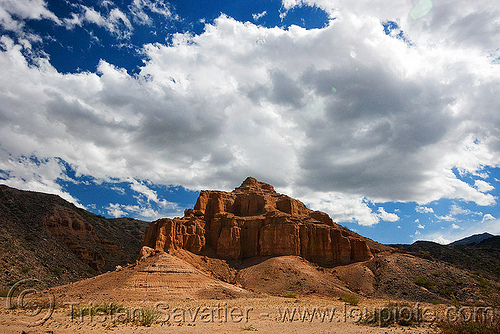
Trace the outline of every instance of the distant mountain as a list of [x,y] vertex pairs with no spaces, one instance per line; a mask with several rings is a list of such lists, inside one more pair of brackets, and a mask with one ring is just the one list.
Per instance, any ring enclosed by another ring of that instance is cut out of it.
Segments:
[[[426,241],[418,241],[410,245],[398,244],[391,246],[422,258],[433,260],[438,260],[452,264],[458,267],[485,274],[487,276],[492,276],[500,281],[500,236],[496,236],[490,235],[490,237],[485,238],[480,241],[472,241],[458,244],[453,243],[448,245],[442,245],[437,243]],[[471,240],[481,240],[477,238],[472,237],[460,240],[461,241],[468,239]],[[487,237],[484,233],[481,235]]]
[[17,281],[28,277],[41,279],[50,285],[57,285],[74,281],[110,270],[114,270],[116,266],[134,262],[140,250],[145,231],[150,223],[127,218],[108,219],[83,210],[55,195],[19,190],[0,184],[0,251],[2,255],[0,261],[0,290],[4,290]]
[[450,243],[449,245],[454,246],[467,245],[475,243],[478,243],[484,240],[495,236],[491,234],[486,232],[481,234],[476,234]]
[[493,236],[493,237],[483,240],[477,244],[478,247],[487,248],[496,248],[500,249],[500,236]]

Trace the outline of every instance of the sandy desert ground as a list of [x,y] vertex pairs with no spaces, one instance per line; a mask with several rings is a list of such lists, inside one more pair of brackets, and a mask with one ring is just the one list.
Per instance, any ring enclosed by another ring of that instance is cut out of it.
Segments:
[[[98,302],[82,301],[73,305],[63,305],[58,301],[51,317],[43,324],[34,327],[27,324],[43,317],[45,309],[38,316],[30,317],[26,310],[6,309],[6,298],[2,298],[0,312],[0,333],[62,333],[162,333],[166,332],[183,333],[241,333],[257,331],[263,333],[436,333],[435,326],[429,322],[423,322],[418,325],[408,326],[391,326],[387,327],[360,325],[355,323],[359,315],[359,310],[369,310],[374,307],[387,305],[387,300],[364,300],[356,306],[350,306],[338,300],[332,300],[322,297],[290,298],[264,296],[255,298],[239,298],[227,300],[199,300],[175,298],[165,302],[125,304],[121,312],[112,315],[101,312],[96,315],[71,316],[71,308],[77,309],[82,306],[89,306]],[[141,318],[141,310],[155,308],[159,311],[159,317],[154,324],[148,326],[135,321]],[[289,321],[292,314],[294,319]]]
[[[438,333],[437,323],[457,316],[459,311],[449,304],[437,304],[397,301],[379,298],[368,298],[357,295],[353,300],[346,300],[345,291],[331,288],[331,294],[303,294],[295,292],[276,294],[247,290],[235,285],[218,280],[178,257],[165,253],[160,253],[128,267],[77,282],[48,289],[40,289],[35,285],[27,285],[11,298],[3,297],[0,301],[0,333],[161,333],[165,332],[184,333],[241,333],[258,331],[264,333]],[[377,319],[370,325],[357,323],[362,318],[370,318],[374,311],[386,309],[381,318],[387,318],[387,306],[391,303],[398,303],[397,314],[392,318],[413,320],[409,324],[384,326]],[[303,263],[292,257],[277,258],[298,265]],[[476,309],[466,309],[464,314],[473,313]],[[36,306],[42,306],[38,313]],[[8,306],[20,306],[15,309]]]

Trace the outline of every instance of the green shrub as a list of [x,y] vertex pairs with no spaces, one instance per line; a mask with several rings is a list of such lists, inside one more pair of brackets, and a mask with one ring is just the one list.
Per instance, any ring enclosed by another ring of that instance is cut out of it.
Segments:
[[428,259],[432,259],[433,258],[430,252],[426,250],[420,252],[421,257]]
[[285,291],[282,295],[282,297],[287,298],[297,298],[298,296],[298,294],[296,292],[292,291]]
[[113,315],[118,313],[123,312],[124,308],[123,305],[112,302],[105,302],[105,303],[86,306],[82,306],[73,308],[73,313],[71,316],[75,317],[79,317],[91,315],[102,314]]
[[427,289],[429,289],[435,286],[437,284],[433,281],[429,280],[422,276],[418,276],[414,281],[414,283]]
[[358,305],[359,301],[359,297],[354,294],[350,293],[345,293],[342,297],[342,301],[347,304],[354,306]]
[[154,308],[144,308],[142,309],[141,310],[140,317],[138,320],[138,324],[142,326],[146,326],[148,327],[155,323],[160,317],[160,314],[158,310]]
[[453,295],[453,291],[448,287],[444,288],[439,290],[439,294],[449,298]]
[[112,302],[108,302],[110,303],[104,303],[95,308],[96,311],[99,311],[108,314],[112,315],[115,314],[122,312],[124,309],[123,305]]

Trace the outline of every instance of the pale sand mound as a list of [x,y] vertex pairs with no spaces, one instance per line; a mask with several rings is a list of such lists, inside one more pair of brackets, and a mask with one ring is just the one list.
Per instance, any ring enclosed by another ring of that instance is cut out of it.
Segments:
[[231,260],[225,260],[217,258],[215,254],[209,254],[199,255],[182,249],[178,249],[171,252],[175,256],[189,263],[199,270],[206,273],[212,277],[228,283],[235,284],[236,276],[238,271],[239,261]]
[[366,296],[370,296],[375,292],[376,280],[374,273],[363,263],[355,263],[343,266],[336,267],[332,270],[332,274],[339,278],[348,288],[362,295]]
[[248,290],[263,293],[268,293],[274,295],[281,295],[288,291],[292,291],[302,294],[315,294],[329,296],[341,296],[349,291],[343,286],[342,282],[333,276],[326,270],[309,262],[298,256],[282,256],[264,259],[260,258],[247,259],[243,263],[243,268],[238,273],[236,280],[242,286]]
[[146,301],[152,302],[178,298],[202,298],[225,299],[251,295],[251,293],[243,289],[210,277],[207,273],[202,272],[187,262],[167,253],[159,253],[145,259],[136,265],[127,267],[117,271],[108,273],[74,283],[58,287],[52,289],[59,300],[72,301],[90,300],[95,301],[110,301],[123,302]]
[[[256,257],[242,261],[229,261],[195,254],[184,250],[176,250],[174,254],[178,257],[188,262],[198,269],[216,278],[254,292],[275,295],[281,295],[285,292],[292,291],[301,295],[310,294],[339,297],[350,291],[345,287],[346,284],[330,273],[331,269],[324,268],[297,256]],[[371,280],[369,284],[373,287]]]

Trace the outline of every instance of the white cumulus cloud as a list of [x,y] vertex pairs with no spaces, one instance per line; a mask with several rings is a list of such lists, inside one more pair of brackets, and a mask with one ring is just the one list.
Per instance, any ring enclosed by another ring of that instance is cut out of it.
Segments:
[[415,209],[416,212],[421,213],[434,213],[434,212],[433,208],[424,206],[417,206]]
[[475,180],[475,186],[480,192],[485,193],[495,189],[492,185],[485,181],[481,180]]
[[380,220],[384,221],[395,222],[399,220],[400,219],[398,215],[393,213],[387,213],[383,207],[379,207],[378,210],[378,214],[377,214]]

